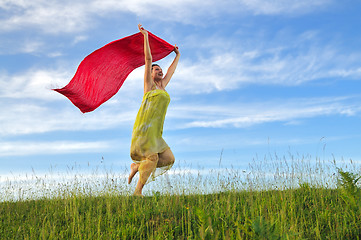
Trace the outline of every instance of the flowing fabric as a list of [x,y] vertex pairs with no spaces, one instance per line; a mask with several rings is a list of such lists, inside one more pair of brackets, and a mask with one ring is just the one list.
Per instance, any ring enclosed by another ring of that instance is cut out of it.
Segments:
[[[84,113],[89,112],[94,110],[117,93],[127,77],[133,70],[145,64],[144,53],[144,39],[143,34],[139,32],[130,36],[114,41],[95,51],[86,57],[80,64],[75,75],[69,83],[69,84],[62,88],[54,90],[64,95],[77,107]],[[148,37],[153,61],[157,61],[167,56],[174,50],[174,46],[149,32]]]
[[[136,118],[132,133],[131,148],[130,153],[134,162],[139,163],[147,159],[156,154],[164,152],[169,147],[162,137],[164,120],[170,100],[170,98],[167,92],[159,89],[155,89],[144,94],[142,102]],[[155,167],[150,179],[153,180],[157,176],[163,173],[167,170],[171,168],[172,164],[158,169],[157,173]]]

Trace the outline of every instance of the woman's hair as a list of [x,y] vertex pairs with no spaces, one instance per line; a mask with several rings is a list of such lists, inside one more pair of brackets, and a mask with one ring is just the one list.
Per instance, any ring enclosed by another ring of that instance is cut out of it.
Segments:
[[158,64],[152,64],[152,68],[151,69],[153,69],[153,67],[157,66],[160,67]]

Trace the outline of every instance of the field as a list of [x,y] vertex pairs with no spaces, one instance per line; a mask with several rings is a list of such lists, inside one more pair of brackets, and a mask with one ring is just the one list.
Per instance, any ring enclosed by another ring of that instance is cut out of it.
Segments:
[[118,174],[107,173],[101,178],[99,171],[94,172],[89,179],[78,175],[70,179],[56,179],[53,183],[46,177],[34,177],[33,189],[28,186],[21,189],[22,182],[6,182],[2,184],[2,200],[0,204],[0,239],[361,239],[361,209],[360,170],[358,166],[352,163],[336,167],[336,161],[322,162],[318,159],[313,161],[311,157],[289,157],[280,159],[275,157],[256,165],[251,165],[249,170],[241,171],[232,169],[200,170],[197,174],[177,169],[167,177],[162,176],[155,182],[149,184],[150,190],[144,198],[130,196],[132,187],[125,184],[125,178],[120,178]]

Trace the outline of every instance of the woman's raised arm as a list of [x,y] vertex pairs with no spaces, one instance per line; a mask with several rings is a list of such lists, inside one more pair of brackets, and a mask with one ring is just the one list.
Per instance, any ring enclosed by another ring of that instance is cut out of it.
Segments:
[[152,81],[151,71],[152,61],[152,57],[149,43],[148,36],[148,31],[143,28],[141,24],[138,24],[139,31],[143,34],[144,38],[144,46],[145,64],[144,83],[144,93],[145,93],[151,90],[153,82]]
[[172,63],[168,69],[166,74],[164,78],[162,80],[162,86],[165,88],[169,82],[175,71],[178,64],[179,59],[180,57],[180,53],[178,48],[175,44],[173,52],[174,51],[176,54],[176,55]]

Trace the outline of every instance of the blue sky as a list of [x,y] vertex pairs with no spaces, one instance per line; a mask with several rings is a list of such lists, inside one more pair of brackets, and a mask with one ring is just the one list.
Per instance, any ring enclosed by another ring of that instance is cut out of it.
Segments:
[[[176,73],[167,88],[172,100],[169,106],[164,127],[164,136],[174,153],[178,164],[198,168],[217,168],[222,153],[222,166],[244,169],[255,159],[261,159],[270,154],[320,157],[330,160],[352,159],[356,163],[361,161],[361,151],[359,146],[361,138],[361,48],[360,1],[308,0],[298,1],[276,0],[271,1],[255,0],[204,1],[198,0],[173,1],[71,0],[36,0],[32,1],[12,0],[1,0],[0,8],[0,174],[34,172],[45,172],[51,169],[66,171],[67,167],[77,165],[86,167],[104,164],[115,171],[126,168],[131,163],[129,152],[132,127],[142,98],[143,67],[132,72],[118,93],[94,112],[82,114],[67,98],[49,89],[65,86],[69,82],[83,58],[95,50],[112,41],[136,33],[138,23],[168,42],[179,46],[181,57]],[[166,70],[174,57],[173,53],[158,63]]]

